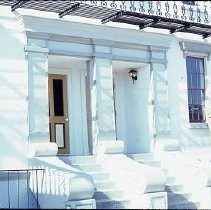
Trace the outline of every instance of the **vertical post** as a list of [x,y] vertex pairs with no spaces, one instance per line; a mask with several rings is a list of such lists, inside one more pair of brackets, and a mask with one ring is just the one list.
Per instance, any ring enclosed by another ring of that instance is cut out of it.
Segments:
[[166,72],[165,65],[163,64],[153,63],[152,65],[153,69],[154,79],[154,96],[155,116],[155,120],[156,132],[157,138],[164,137],[166,137],[170,135],[170,126],[169,113],[168,94],[168,89],[166,76]]
[[88,118],[88,121],[90,125],[89,131],[91,130],[93,153],[96,154],[97,150],[98,141],[109,140],[113,141],[116,140],[116,135],[114,107],[113,86],[113,81],[112,64],[110,59],[95,58],[88,63],[88,76],[87,74],[88,83],[90,106],[89,110],[91,114]]
[[17,195],[18,199],[17,197],[18,201],[18,209],[19,207],[19,198],[20,194],[19,189],[20,191],[19,186],[20,188],[19,184],[19,180],[20,182],[19,177],[19,171],[17,171],[18,175],[18,197]]
[[28,170],[26,170],[27,172],[27,204],[29,210],[29,183]]
[[34,169],[36,170],[36,197],[37,197],[36,202],[37,210],[38,208],[39,203],[38,196],[38,173],[37,175],[38,169]]
[[49,111],[48,104],[48,48],[27,46],[24,48],[27,52],[28,60],[28,82],[29,90],[28,88],[29,94],[28,98],[29,100],[29,138],[31,143],[49,142],[50,139],[49,134],[49,116],[48,109]]
[[169,117],[170,115],[168,96],[168,84],[167,80],[166,61],[166,54],[165,49],[161,50],[162,49],[153,49],[153,47],[150,47],[151,53],[151,65],[150,63],[151,72],[153,75],[152,81],[153,85],[153,97],[154,113],[155,133],[156,131],[155,136],[156,140],[162,139],[164,138],[168,138],[171,136],[170,119]]
[[97,110],[97,99],[96,94],[97,96],[96,79],[96,70],[94,60],[89,60],[91,61],[87,61],[87,105],[88,130],[89,146],[90,153],[95,154],[96,154],[97,145],[98,141],[98,129]]
[[10,173],[8,169],[7,173],[8,179],[8,207],[10,210],[10,184],[9,181],[10,183],[9,175]]
[[97,112],[98,120],[99,136],[99,140],[116,140],[116,135],[114,106],[113,87],[113,80],[112,63],[110,59],[95,58],[94,63],[95,61],[96,75],[97,99]]

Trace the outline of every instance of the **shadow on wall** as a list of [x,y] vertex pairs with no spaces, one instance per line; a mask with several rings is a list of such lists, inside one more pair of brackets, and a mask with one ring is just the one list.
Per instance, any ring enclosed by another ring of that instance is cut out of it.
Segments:
[[1,63],[0,70],[0,117],[0,128],[1,126],[0,137],[1,146],[0,149],[0,168],[8,169],[25,167],[27,164],[27,147],[28,145],[27,141],[28,137],[27,112],[28,114],[27,95],[28,90],[27,81],[27,74],[28,76],[27,68],[27,64],[25,58],[24,46],[26,42],[24,35],[19,31],[20,27],[15,16],[11,12],[11,16],[7,16],[7,11],[4,13],[0,13],[0,32],[1,36],[0,49],[0,59]]

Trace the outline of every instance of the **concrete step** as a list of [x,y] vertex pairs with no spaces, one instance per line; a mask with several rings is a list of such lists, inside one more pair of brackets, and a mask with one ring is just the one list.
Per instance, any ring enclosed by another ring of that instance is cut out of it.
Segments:
[[109,179],[109,173],[103,172],[99,171],[101,172],[94,172],[96,171],[92,172],[93,171],[87,173],[92,176],[95,182],[96,181],[101,181]]
[[99,209],[129,209],[130,207],[130,201],[126,199],[110,200],[112,199],[106,199],[104,200],[97,200],[96,203],[96,208]]
[[98,164],[82,164],[78,165],[71,165],[74,167],[78,169],[88,173],[91,172],[97,172],[102,171],[102,165]]
[[160,161],[152,160],[138,160],[139,163],[153,166],[158,167],[162,166],[161,165],[161,162]]
[[162,168],[163,171],[165,175],[170,176],[171,176],[170,173],[170,172],[169,168]]
[[167,185],[168,185],[172,184],[176,182],[176,176],[167,176],[166,181]]
[[123,198],[124,196],[124,195],[123,191],[115,189],[108,189],[110,190],[96,191],[95,190],[94,197],[97,200],[107,199],[111,199],[113,200],[119,198]]
[[98,192],[99,191],[103,191],[107,189],[111,189],[115,187],[116,185],[116,183],[112,181],[97,181],[96,183],[95,181],[95,186]]
[[69,161],[72,162],[70,163],[75,165],[80,164],[96,164],[97,162],[97,156],[95,155],[91,155],[87,156],[74,156],[60,157],[63,159],[69,159]]
[[142,153],[138,154],[128,154],[127,156],[137,161],[142,160],[154,160],[154,154],[152,153]]
[[182,191],[184,188],[185,187],[181,184],[169,184],[171,185],[166,185],[165,187],[165,191],[170,192],[175,192]]

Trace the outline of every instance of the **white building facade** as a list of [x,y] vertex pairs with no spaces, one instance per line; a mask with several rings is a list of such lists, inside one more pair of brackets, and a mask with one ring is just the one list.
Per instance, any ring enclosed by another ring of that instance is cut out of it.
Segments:
[[[206,153],[209,157],[209,148],[211,148],[211,138],[208,115],[211,105],[211,63],[210,59],[211,47],[211,41],[209,37],[209,31],[203,34],[209,38],[203,38],[201,34],[184,33],[180,27],[177,33],[170,34],[166,27],[160,29],[147,27],[140,30],[136,25],[110,22],[102,24],[99,19],[82,17],[69,14],[61,18],[55,12],[41,11],[31,8],[18,8],[11,12],[11,5],[1,5],[0,10],[0,61],[0,141],[0,168],[5,170],[29,168],[32,156],[43,156],[43,160],[49,156],[61,157],[66,156],[99,156],[102,144],[110,153],[133,154],[160,154],[159,151],[169,151],[198,152],[200,157]],[[137,73],[137,80],[133,81],[127,73],[134,69]],[[152,2],[152,7],[160,8],[166,2]],[[197,5],[191,6],[195,12],[193,17],[198,18],[196,11],[201,6]],[[130,6],[122,1],[116,1],[117,6]],[[201,19],[206,18],[201,8]],[[179,8],[183,3],[177,2]],[[138,9],[137,1],[134,6]],[[104,2],[99,0],[96,4]]]

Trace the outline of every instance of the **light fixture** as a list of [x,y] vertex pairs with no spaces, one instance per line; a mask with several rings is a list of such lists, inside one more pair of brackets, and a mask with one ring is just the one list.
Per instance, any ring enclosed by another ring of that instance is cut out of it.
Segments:
[[134,81],[137,80],[137,71],[133,69],[128,72],[129,78],[130,76],[133,82],[133,84],[135,84]]

